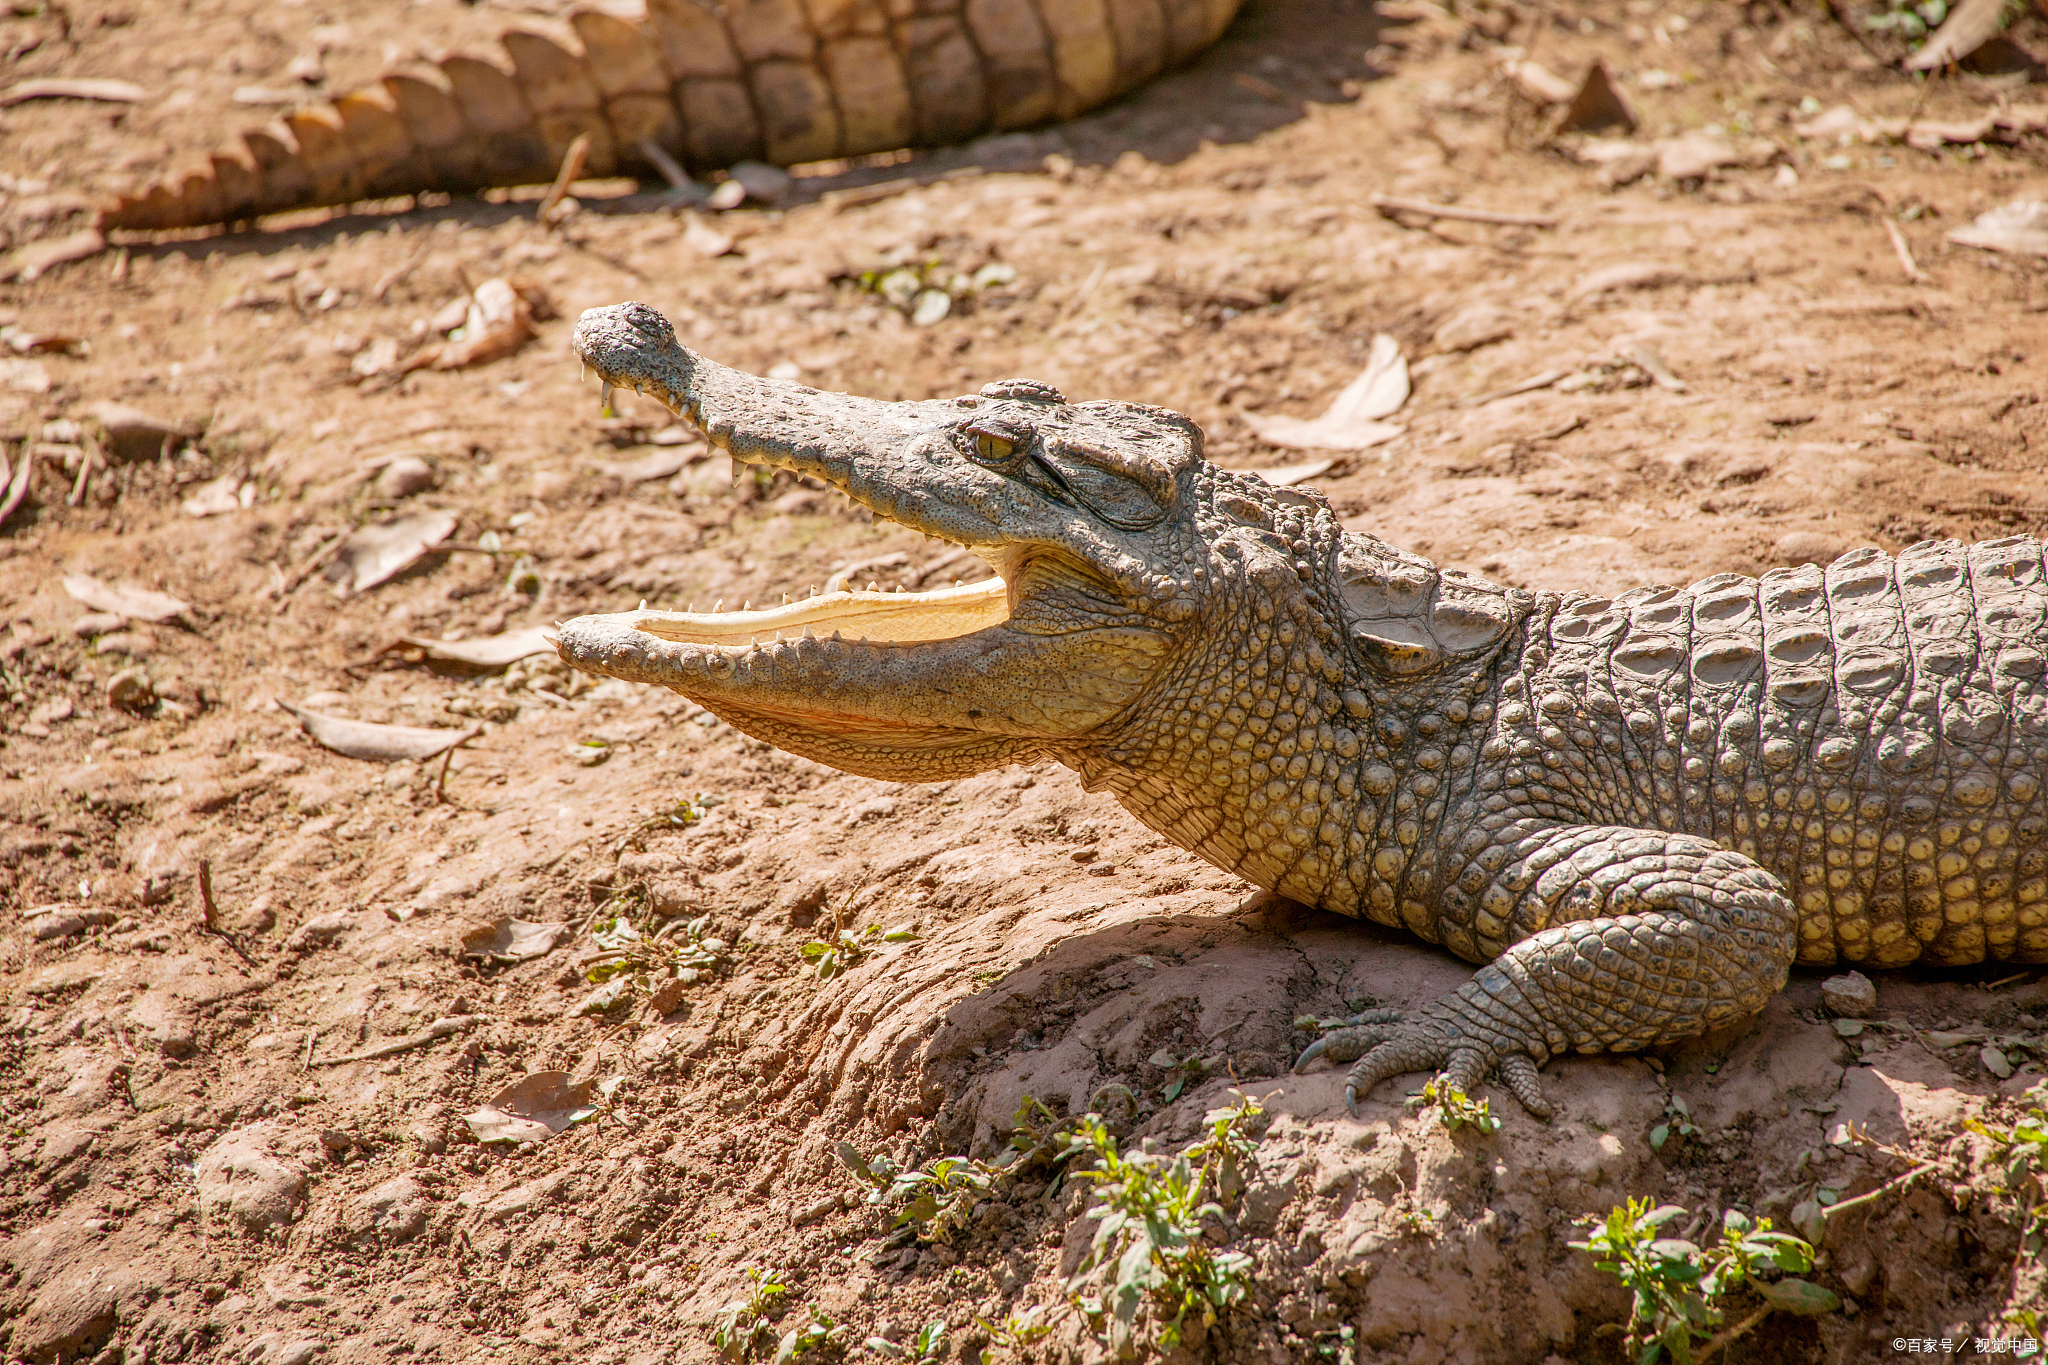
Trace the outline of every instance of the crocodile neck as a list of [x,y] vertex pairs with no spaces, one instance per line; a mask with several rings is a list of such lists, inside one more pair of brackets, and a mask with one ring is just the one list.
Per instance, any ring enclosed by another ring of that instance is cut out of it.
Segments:
[[1328,510],[1305,499],[1297,517],[1284,515],[1246,547],[1224,539],[1207,569],[1219,584],[1237,584],[1213,600],[1196,649],[1134,705],[1112,742],[1054,752],[1094,791],[1107,789],[1144,825],[1213,864],[1296,901],[1410,930],[1433,942],[1443,938],[1429,904],[1433,897],[1437,838],[1454,803],[1474,790],[1479,753],[1492,724],[1501,671],[1513,668],[1524,634],[1518,626],[1496,650],[1411,677],[1386,677],[1363,664],[1348,640],[1345,610],[1333,586],[1345,532]]

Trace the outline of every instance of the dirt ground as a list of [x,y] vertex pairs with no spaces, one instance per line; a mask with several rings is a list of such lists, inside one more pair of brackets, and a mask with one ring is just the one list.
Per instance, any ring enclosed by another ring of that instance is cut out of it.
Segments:
[[[1470,970],[1441,952],[1278,902],[1164,844],[1057,768],[908,788],[840,775],[753,742],[679,697],[530,661],[492,672],[429,659],[400,639],[461,641],[630,605],[773,599],[844,568],[885,585],[931,586],[975,568],[790,479],[742,478],[644,402],[604,418],[565,347],[579,309],[637,297],[722,362],[881,397],[952,395],[1013,374],[1192,413],[1223,464],[1269,468],[1305,458],[1258,442],[1244,412],[1315,416],[1388,332],[1414,368],[1402,435],[1315,477],[1354,528],[1515,585],[1608,592],[1947,536],[1986,540],[2048,523],[2048,277],[2042,261],[1948,242],[1981,211],[2048,193],[2048,136],[2017,123],[1966,142],[1799,133],[1816,116],[1956,123],[2044,103],[2026,75],[1906,77],[1893,35],[1855,35],[1820,4],[1558,0],[1545,6],[1257,0],[1199,63],[1079,123],[930,154],[803,169],[785,203],[691,220],[602,184],[554,231],[522,195],[333,214],[178,241],[135,240],[0,291],[0,440],[37,469],[0,549],[0,1356],[37,1362],[708,1361],[716,1315],[765,1267],[790,1286],[760,1357],[814,1308],[836,1324],[818,1357],[877,1358],[938,1320],[946,1359],[978,1360],[992,1324],[1065,1295],[1092,1232],[1082,1183],[1031,1170],[980,1199],[947,1243],[897,1235],[840,1157],[994,1156],[1027,1095],[1067,1114],[1107,1105],[1130,1143],[1178,1151],[1238,1082],[1267,1107],[1256,1180],[1215,1234],[1253,1258],[1252,1295],[1180,1351],[1215,1361],[1613,1361],[1628,1295],[1568,1244],[1578,1218],[1637,1196],[1686,1206],[1692,1226],[1880,1189],[1918,1160],[1934,1168],[1829,1224],[1814,1279],[1843,1297],[1837,1313],[1765,1318],[1725,1359],[1860,1361],[2008,1337],[2048,1293],[1970,1117],[2008,1124],[2048,1054],[2042,969],[1880,975],[1869,1025],[1832,1019],[1808,970],[1758,1019],[1650,1057],[1563,1059],[1544,1073],[1559,1116],[1538,1124],[1492,1087],[1499,1133],[1449,1132],[1386,1084],[1347,1117],[1337,1070],[1290,1076],[1298,1016],[1426,1001]],[[1,78],[112,76],[146,88],[135,106],[37,100],[0,110],[0,246],[76,232],[92,203],[261,116],[237,89],[332,91],[548,7],[434,0],[18,0],[0,21]],[[537,285],[554,312],[515,356],[462,370],[397,372],[446,306],[492,276]],[[1595,165],[1501,74],[1518,49],[1571,78],[1602,57],[1642,120],[1632,146]],[[381,586],[342,596],[321,568],[350,528],[428,509],[455,515],[445,546]],[[707,965],[594,1002],[592,932],[621,914],[643,929],[694,920]],[[312,743],[285,704],[372,722],[481,729],[448,763],[349,759]],[[585,1122],[484,1143],[468,1117],[523,1075],[608,1095]],[[858,280],[892,266],[968,275],[995,264],[941,321],[920,327]],[[96,464],[92,406],[111,399],[179,426],[170,447]],[[66,592],[66,573],[174,594],[188,609],[158,624],[109,617]],[[915,930],[825,981],[800,950],[838,925]],[[1554,218],[1554,227],[1381,215],[1374,193]],[[1080,1314],[1056,1311],[1050,1335],[991,1357],[1073,1362],[1102,1353]],[[503,920],[562,927],[523,962],[470,954]],[[2048,21],[2029,14],[2010,36],[2048,56]],[[827,194],[909,176],[890,198]]]

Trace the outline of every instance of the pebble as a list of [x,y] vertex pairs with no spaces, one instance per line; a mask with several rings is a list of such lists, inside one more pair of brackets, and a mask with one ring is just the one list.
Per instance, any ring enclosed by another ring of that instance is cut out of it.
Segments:
[[1872,981],[1860,973],[1852,971],[1824,980],[1821,987],[1823,1004],[1835,1016],[1849,1018],[1868,1018],[1875,1014],[1877,1002],[1876,989]]
[[386,465],[376,479],[376,490],[379,495],[390,500],[401,499],[433,488],[438,482],[436,471],[426,460],[416,456],[399,456]]
[[179,425],[132,406],[109,401],[93,404],[85,415],[98,424],[106,434],[111,453],[118,460],[154,459],[184,437]]
[[155,704],[156,696],[146,671],[140,668],[129,668],[116,673],[106,683],[106,695],[110,704],[127,710],[140,710]]

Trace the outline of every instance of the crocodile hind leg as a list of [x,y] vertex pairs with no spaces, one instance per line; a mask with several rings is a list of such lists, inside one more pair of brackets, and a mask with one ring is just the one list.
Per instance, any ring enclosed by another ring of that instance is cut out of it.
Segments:
[[1756,1012],[1784,984],[1796,947],[1795,910],[1780,881],[1752,860],[1699,838],[1631,828],[1523,824],[1501,831],[1476,851],[1467,843],[1468,864],[1444,899],[1443,916],[1472,923],[1481,944],[1512,939],[1462,988],[1396,1020],[1379,1011],[1323,1038],[1305,1053],[1296,1070],[1318,1056],[1357,1061],[1345,1084],[1347,1107],[1381,1080],[1407,1072],[1440,1068],[1445,1081],[1467,1092],[1496,1069],[1523,1104],[1540,1117],[1549,1112],[1536,1082],[1536,1068],[1561,1051],[1627,1051],[1685,1038]]

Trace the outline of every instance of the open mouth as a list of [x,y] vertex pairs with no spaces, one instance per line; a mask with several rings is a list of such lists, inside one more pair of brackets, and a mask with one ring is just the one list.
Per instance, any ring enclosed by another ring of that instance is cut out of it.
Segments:
[[829,580],[824,592],[767,609],[714,610],[708,613],[643,610],[634,614],[636,628],[664,641],[743,652],[761,644],[808,638],[832,638],[875,644],[916,644],[953,639],[1003,624],[1010,618],[1010,586],[999,576],[989,580],[924,592],[849,590]]
[[727,369],[681,347],[665,318],[640,304],[586,312],[576,334],[576,350],[606,385],[644,393],[699,427],[730,458],[812,477],[876,516],[967,551],[989,563],[994,578],[926,591],[883,591],[828,581],[825,591],[761,609],[622,612],[579,617],[559,625],[557,646],[564,660],[583,671],[670,687],[759,739],[846,770],[894,780],[936,780],[978,772],[1055,749],[1122,712],[1142,691],[1169,642],[1119,608],[1116,591],[1084,561],[1048,538],[1019,532],[1002,511],[1019,500],[1001,474],[973,463],[959,433],[987,400],[889,402],[824,393]]

